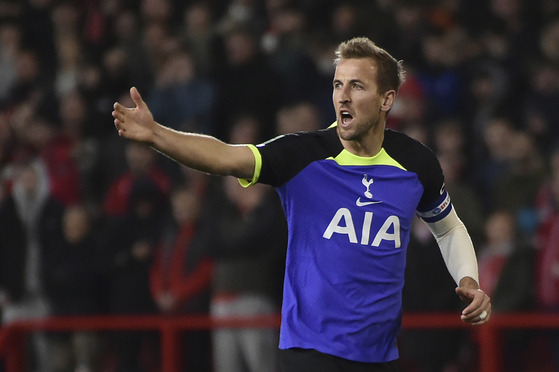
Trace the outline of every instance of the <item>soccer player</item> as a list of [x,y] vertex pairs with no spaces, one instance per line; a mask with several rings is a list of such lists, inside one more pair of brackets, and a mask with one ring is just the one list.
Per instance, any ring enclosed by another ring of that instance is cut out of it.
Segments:
[[130,93],[136,107],[127,108],[115,102],[113,114],[114,122],[120,136],[149,144],[156,150],[189,167],[212,174],[236,176],[247,187],[257,182],[274,185],[281,198],[289,230],[279,346],[285,371],[396,371],[398,356],[396,337],[400,329],[406,252],[413,218],[417,215],[425,221],[436,238],[448,269],[457,284],[456,293],[467,305],[459,315],[464,322],[480,326],[489,320],[491,313],[490,299],[479,287],[476,255],[467,230],[456,214],[444,185],[444,178],[437,158],[427,147],[405,135],[385,128],[386,118],[395,101],[405,75],[402,63],[367,38],[355,38],[340,44],[336,52],[332,97],[337,121],[326,129],[283,135],[261,144],[231,145],[209,136],[176,131],[157,123],[136,89],[131,87]]

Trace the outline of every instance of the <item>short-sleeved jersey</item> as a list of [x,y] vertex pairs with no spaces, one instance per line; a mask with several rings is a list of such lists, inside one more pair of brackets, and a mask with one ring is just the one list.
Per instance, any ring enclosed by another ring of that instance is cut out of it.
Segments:
[[279,193],[287,219],[289,235],[280,334],[280,348],[285,349],[294,347],[312,349],[351,360],[365,362],[384,362],[398,359],[396,336],[400,329],[406,252],[413,218],[417,215],[427,221],[437,221],[450,213],[451,207],[438,160],[430,149],[404,134],[387,129],[381,151],[375,157],[360,157],[344,150],[334,125],[323,130],[281,136],[252,148],[256,159],[256,171],[252,181],[273,185]]

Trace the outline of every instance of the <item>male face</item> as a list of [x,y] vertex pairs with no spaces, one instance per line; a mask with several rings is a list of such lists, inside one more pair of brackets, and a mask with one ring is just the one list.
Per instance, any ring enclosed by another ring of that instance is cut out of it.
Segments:
[[377,76],[378,69],[375,62],[369,58],[357,58],[355,59],[342,59],[337,66],[333,82],[333,102],[338,124],[338,133],[343,140],[350,141],[361,141],[369,135],[374,134],[375,130],[382,129],[386,115],[393,102],[394,90],[383,93],[378,93]]

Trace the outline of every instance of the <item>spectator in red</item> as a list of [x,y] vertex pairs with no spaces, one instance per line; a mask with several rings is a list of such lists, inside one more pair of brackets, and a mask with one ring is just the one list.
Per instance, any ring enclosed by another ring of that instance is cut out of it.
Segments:
[[[129,195],[128,207],[124,215],[106,218],[101,244],[107,257],[108,273],[108,309],[111,314],[120,315],[134,315],[157,314],[157,307],[150,291],[150,271],[155,250],[160,239],[167,211],[167,202],[153,179],[145,176],[133,180]],[[158,336],[156,332],[139,330],[116,332],[111,338],[119,371],[148,372],[153,365],[145,360],[156,361]]]
[[[209,310],[210,286],[213,276],[213,261],[208,254],[207,234],[199,234],[202,228],[210,224],[200,224],[203,200],[202,191],[195,185],[181,185],[171,194],[172,220],[165,225],[160,243],[156,252],[150,274],[151,291],[160,312],[167,315],[194,314],[208,314]],[[186,371],[203,371],[210,370],[210,330],[195,330],[186,332],[183,339],[183,359],[182,364]]]
[[154,182],[164,197],[168,197],[171,186],[171,179],[167,173],[157,165],[155,152],[146,146],[139,144],[128,143],[126,147],[126,157],[128,169],[112,182],[105,195],[103,202],[103,212],[110,216],[122,216],[128,209],[131,189],[135,180],[141,177],[146,176]]

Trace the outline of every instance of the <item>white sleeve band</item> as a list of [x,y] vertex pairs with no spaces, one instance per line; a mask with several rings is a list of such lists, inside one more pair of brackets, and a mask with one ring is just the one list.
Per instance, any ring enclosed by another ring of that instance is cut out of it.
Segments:
[[475,252],[472,241],[466,228],[455,212],[453,207],[449,214],[441,220],[435,222],[427,223],[439,246],[443,258],[449,272],[457,285],[463,277],[471,277],[479,283],[478,266]]

